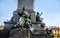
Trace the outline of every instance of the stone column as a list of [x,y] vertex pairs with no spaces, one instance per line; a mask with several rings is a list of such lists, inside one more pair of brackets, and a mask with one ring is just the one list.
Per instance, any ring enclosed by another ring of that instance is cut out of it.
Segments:
[[23,8],[21,7],[26,7],[26,9],[30,9],[33,10],[34,2],[34,0],[18,0],[18,8],[21,9]]

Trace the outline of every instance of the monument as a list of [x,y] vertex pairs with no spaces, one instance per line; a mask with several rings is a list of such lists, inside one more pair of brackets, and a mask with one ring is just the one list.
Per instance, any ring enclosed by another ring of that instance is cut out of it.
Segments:
[[[4,22],[5,28],[4,26],[4,30],[6,30],[6,32],[4,31],[2,32],[6,33],[4,34],[10,38],[26,38],[28,36],[30,38],[30,37],[33,38],[41,38],[39,37],[46,38],[44,37],[50,38],[44,35],[45,33],[46,35],[46,31],[45,30],[41,30],[41,23],[37,22],[36,21],[36,17],[35,12],[33,8],[34,8],[34,0],[18,0],[18,6],[17,10],[13,12],[13,15],[10,21],[8,21]],[[29,32],[29,35],[26,30],[28,29],[26,29],[22,31],[19,29],[17,28],[19,27],[13,27],[16,26],[18,19],[19,21],[20,15],[19,17],[18,12],[21,12],[23,7],[25,7],[27,12],[31,15],[31,21],[34,23],[32,23],[34,26],[34,30],[35,31],[31,32],[31,37]],[[43,32],[43,36],[41,36],[40,37],[40,33],[42,35],[41,32],[42,34]],[[10,31],[10,34],[9,33]],[[3,38],[3,35],[2,36]],[[1,38],[1,37],[0,36],[0,38]],[[4,36],[4,38],[5,38],[5,37]],[[9,35],[8,35],[8,34],[9,34]]]

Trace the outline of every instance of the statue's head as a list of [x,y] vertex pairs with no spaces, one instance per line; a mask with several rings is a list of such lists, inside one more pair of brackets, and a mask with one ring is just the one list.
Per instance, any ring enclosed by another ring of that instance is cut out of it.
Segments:
[[39,15],[39,12],[37,12],[37,15]]
[[25,11],[25,7],[23,7],[22,10]]

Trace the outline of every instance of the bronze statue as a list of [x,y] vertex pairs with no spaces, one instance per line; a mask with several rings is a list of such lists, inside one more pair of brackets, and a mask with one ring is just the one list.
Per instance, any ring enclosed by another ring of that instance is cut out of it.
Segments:
[[46,27],[45,26],[45,22],[44,24],[41,17],[40,17],[43,13],[42,11],[40,15],[38,11],[36,17],[36,22],[39,22],[40,23],[42,28]]
[[16,23],[20,26],[22,26],[27,29],[28,29],[32,28],[31,17],[31,16],[25,9],[25,7],[23,7],[21,12],[19,14],[20,18],[18,22]]
[[42,22],[41,17],[40,17],[42,14],[43,13],[39,14],[39,12],[37,12],[36,18],[36,22]]

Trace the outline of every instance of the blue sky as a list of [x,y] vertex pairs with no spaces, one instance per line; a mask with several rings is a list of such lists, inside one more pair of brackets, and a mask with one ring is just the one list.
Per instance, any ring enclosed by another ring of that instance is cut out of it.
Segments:
[[[42,17],[45,19],[43,21],[45,22],[47,26],[59,26],[60,28],[59,24],[60,26],[60,0],[35,0],[34,9],[37,13],[37,10],[39,12],[43,12],[43,13]],[[3,24],[3,21],[10,20],[13,14],[13,10],[14,12],[17,8],[17,4],[18,4],[17,0],[0,0],[0,24]]]

